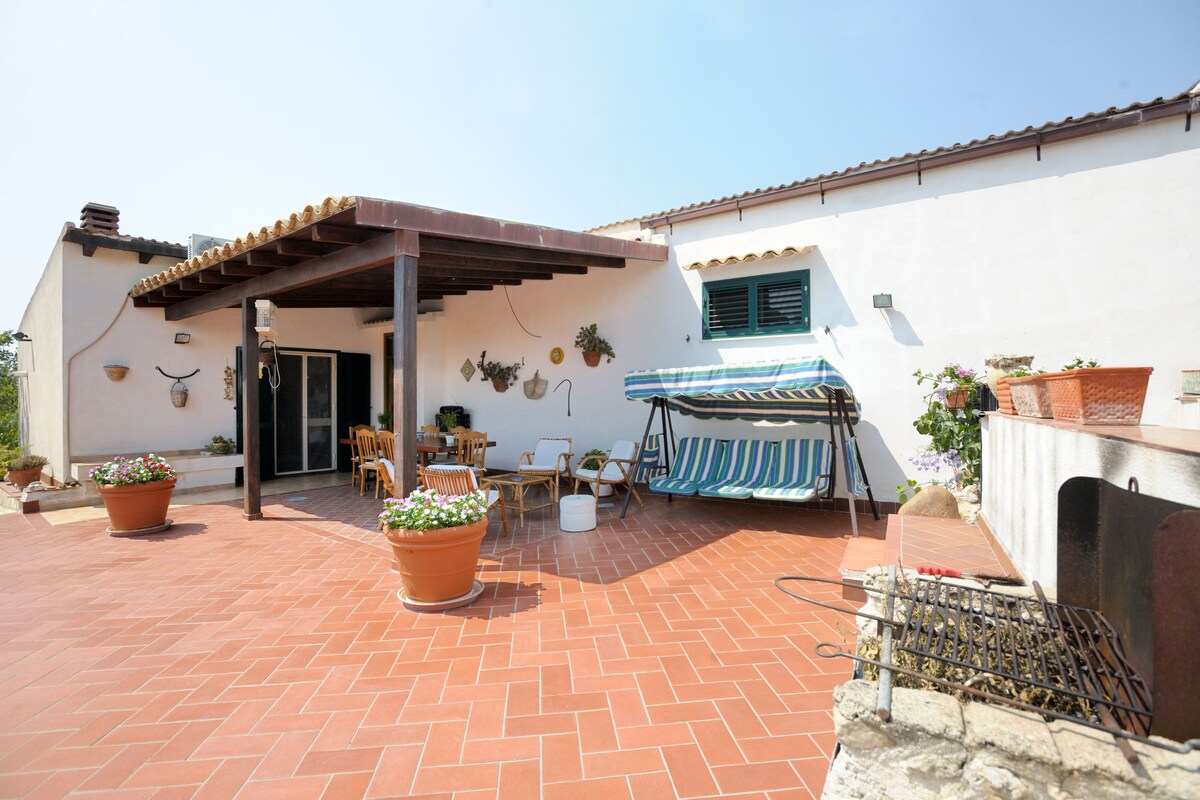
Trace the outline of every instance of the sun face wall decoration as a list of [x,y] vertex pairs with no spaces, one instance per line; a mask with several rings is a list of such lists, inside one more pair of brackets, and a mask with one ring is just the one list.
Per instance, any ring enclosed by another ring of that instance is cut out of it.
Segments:
[[553,347],[550,352],[550,360],[552,364],[557,365],[563,361],[564,355],[562,348],[558,347]]

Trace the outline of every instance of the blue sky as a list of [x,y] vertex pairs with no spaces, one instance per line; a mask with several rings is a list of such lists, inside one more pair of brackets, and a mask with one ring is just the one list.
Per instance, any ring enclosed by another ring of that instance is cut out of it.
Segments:
[[0,329],[16,328],[59,230],[88,200],[119,206],[123,233],[182,242],[193,232],[234,237],[333,193],[369,195],[561,227],[579,229],[836,170],[850,165],[1184,91],[1200,79],[1199,2],[880,3],[862,2],[427,2],[25,2],[0,0],[0,270],[7,288],[0,295]]

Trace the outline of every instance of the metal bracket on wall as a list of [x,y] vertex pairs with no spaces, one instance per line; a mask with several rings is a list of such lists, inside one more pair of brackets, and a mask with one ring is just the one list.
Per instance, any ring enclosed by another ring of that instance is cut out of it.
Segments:
[[573,386],[572,382],[568,379],[563,379],[555,388],[554,393],[565,383],[568,385],[567,402],[567,416],[571,417],[570,402],[570,397]]

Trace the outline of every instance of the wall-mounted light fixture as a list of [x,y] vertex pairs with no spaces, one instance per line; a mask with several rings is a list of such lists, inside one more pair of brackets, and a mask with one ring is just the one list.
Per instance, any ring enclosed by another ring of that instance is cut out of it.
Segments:
[[12,334],[13,339],[19,342],[32,342],[33,340],[28,335],[21,331],[17,331]]
[[190,343],[190,334],[183,332],[177,332],[174,337],[174,344],[186,344]]
[[873,307],[879,309],[893,309],[892,296],[889,292],[885,294],[877,294],[873,295]]

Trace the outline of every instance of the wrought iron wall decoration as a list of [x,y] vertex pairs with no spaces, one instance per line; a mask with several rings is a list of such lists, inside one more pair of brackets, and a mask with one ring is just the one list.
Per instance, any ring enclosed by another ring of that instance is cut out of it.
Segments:
[[567,416],[571,417],[570,402],[570,396],[573,385],[569,379],[563,379],[555,388],[554,393],[565,383],[568,385],[567,400]]
[[165,376],[175,381],[170,390],[171,400],[174,407],[181,408],[185,406],[188,398],[188,390],[186,386],[183,382],[184,379],[192,377],[200,371],[198,368],[188,375],[180,376],[174,376],[168,374],[156,365],[155,369]]

